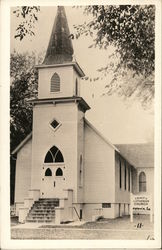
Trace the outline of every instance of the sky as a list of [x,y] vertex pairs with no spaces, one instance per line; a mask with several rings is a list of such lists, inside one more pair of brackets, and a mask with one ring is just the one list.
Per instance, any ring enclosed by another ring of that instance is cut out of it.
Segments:
[[[125,101],[114,94],[113,96],[103,95],[106,91],[105,86],[111,79],[111,75],[110,75],[101,81],[94,82],[84,81],[81,82],[81,95],[86,101],[90,105],[91,109],[86,114],[86,118],[110,141],[117,144],[124,143],[139,143],[150,142],[153,140],[154,128],[154,121],[153,108],[146,110],[143,109],[138,101],[133,101],[131,100]],[[14,49],[21,53],[28,51],[29,52],[35,51],[36,54],[41,53],[46,51],[48,44],[56,12],[56,7],[41,7],[41,10],[38,16],[38,21],[35,25],[35,36],[31,37],[27,36],[21,41],[14,38],[16,28],[20,20],[13,14],[11,8],[11,53]],[[86,36],[72,40],[74,49],[74,54],[77,61],[87,76],[94,77],[98,76],[97,69],[107,64],[108,56],[113,52],[114,48],[110,47],[106,50],[100,50],[96,48],[88,48],[93,42],[92,37]],[[83,8],[73,8],[66,5],[65,9],[68,21],[70,32],[73,33],[74,29],[73,25],[80,24],[91,19],[83,14]]]

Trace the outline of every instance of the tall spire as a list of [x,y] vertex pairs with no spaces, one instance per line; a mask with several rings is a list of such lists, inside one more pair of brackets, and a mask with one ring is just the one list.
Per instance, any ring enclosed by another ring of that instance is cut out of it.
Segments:
[[66,62],[70,62],[72,61],[73,49],[72,42],[70,37],[70,33],[66,16],[65,10],[63,6],[58,6],[57,11],[56,17],[53,26],[51,35],[46,54],[43,64],[48,65],[65,63]]

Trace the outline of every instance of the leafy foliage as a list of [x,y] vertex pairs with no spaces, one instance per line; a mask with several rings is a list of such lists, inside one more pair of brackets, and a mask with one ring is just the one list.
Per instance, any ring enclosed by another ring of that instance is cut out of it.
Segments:
[[[96,35],[95,40],[94,46],[98,46],[101,48],[107,49],[110,44],[116,47],[115,53],[118,53],[120,56],[120,65],[125,68],[131,69],[146,76],[150,75],[154,70],[154,62],[155,54],[154,56],[155,24],[155,7],[152,5],[131,5],[107,6],[94,5],[86,7],[84,12],[93,15],[93,20],[88,23],[85,23],[76,27],[77,31],[77,38],[82,34]],[[93,32],[97,30],[97,33]]]
[[[38,77],[38,73],[34,66],[41,61],[41,55],[39,55],[37,59],[34,53],[30,54],[26,53],[20,54],[14,51],[11,55],[10,64],[11,85],[10,86],[10,114],[11,118],[10,127],[10,147],[11,153],[22,140],[31,132],[32,126],[32,108],[31,104],[27,102],[30,99],[36,97],[37,93]],[[10,159],[10,203],[14,205],[15,176],[16,166],[15,157],[11,156]]]
[[32,126],[32,108],[31,104],[27,102],[30,98],[36,97],[37,93],[38,77],[38,73],[34,66],[35,66],[36,62],[36,58],[34,53],[30,55],[27,53],[23,54],[19,54],[15,52],[11,55],[10,65],[11,63],[11,67],[10,75],[11,73],[10,102],[10,109],[11,123],[10,127],[11,137],[11,151],[22,141],[31,130]]
[[[154,95],[154,78],[155,56],[155,51],[154,47],[155,41],[155,5],[150,5],[91,5],[80,8],[84,8],[84,13],[90,17],[90,21],[79,25],[74,25],[77,34],[71,34],[71,39],[78,38],[82,35],[88,36],[89,35],[94,38],[94,43],[88,48],[96,47],[107,50],[111,45],[115,47],[115,51],[107,58],[107,65],[99,69],[98,68],[99,76],[93,79],[86,77],[85,79],[92,81],[103,80],[104,76],[113,75],[111,81],[107,79],[105,84],[106,88],[105,94],[109,94],[116,93],[121,96],[128,98],[133,97],[138,98],[143,105],[147,107],[153,99]],[[34,25],[38,18],[38,12],[40,11],[40,7],[34,6],[31,7],[23,6],[21,7],[17,7],[13,14],[24,19],[17,28],[15,37],[21,40],[28,34],[30,35],[34,35]]]
[[[115,90],[119,95],[127,97],[134,95],[140,99],[145,104],[150,102],[154,95],[154,76],[155,54],[154,44],[155,42],[155,5],[111,5],[107,6],[99,5],[92,5],[84,7],[84,13],[92,16],[91,21],[75,26],[76,32],[75,37],[78,38],[82,35],[91,35],[94,39],[94,43],[89,48],[98,47],[106,50],[111,45],[115,46],[115,50],[108,59],[108,64],[104,67],[98,70],[100,72],[105,75],[113,71],[113,78],[111,82],[106,85],[108,94],[112,94]],[[102,79],[100,77],[94,80]]]
[[38,6],[21,6],[23,7],[18,7],[12,12],[17,16],[15,17],[21,18],[24,20],[20,22],[16,30],[15,38],[19,38],[21,40],[27,35],[33,36],[34,35],[35,35],[34,31],[35,23],[38,19],[38,12],[40,11],[40,7]]

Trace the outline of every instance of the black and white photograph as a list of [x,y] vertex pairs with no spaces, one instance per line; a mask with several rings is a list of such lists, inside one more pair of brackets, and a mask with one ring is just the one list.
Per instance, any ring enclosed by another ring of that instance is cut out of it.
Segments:
[[[3,120],[1,131],[3,144],[2,151],[6,155],[2,159],[1,169],[6,168],[2,181],[1,193],[2,197],[2,230],[1,239],[4,245],[4,249],[40,247],[44,249],[48,247],[77,248],[123,248],[160,248],[161,244],[161,139],[161,66],[161,21],[161,1],[93,1],[69,1],[30,1],[30,5],[25,1],[3,1],[2,32],[5,36],[5,19],[8,38],[2,45],[7,54],[2,54],[2,74],[7,76],[1,82],[2,96],[1,107]],[[9,44],[8,50],[4,48]]]

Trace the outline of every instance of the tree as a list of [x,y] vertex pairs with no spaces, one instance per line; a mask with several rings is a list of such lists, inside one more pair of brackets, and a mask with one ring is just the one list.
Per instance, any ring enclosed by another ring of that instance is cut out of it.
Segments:
[[34,30],[36,21],[38,20],[38,12],[40,11],[40,7],[38,6],[24,6],[20,7],[16,7],[16,8],[13,12],[18,18],[22,18],[22,22],[21,20],[16,30],[15,38],[19,38],[21,40],[27,35],[33,36],[34,34],[35,36]]
[[[114,92],[124,97],[135,97],[139,99],[141,103],[147,107],[153,99],[154,95],[154,78],[155,56],[155,50],[154,46],[155,40],[155,5],[91,5],[83,7],[82,5],[84,14],[89,15],[91,21],[75,26],[76,34],[71,34],[71,38],[78,38],[82,35],[91,35],[94,39],[94,43],[88,48],[97,47],[107,50],[110,45],[115,46],[115,51],[112,55],[108,57],[107,64],[103,68],[98,69],[99,77],[93,79],[94,81],[103,79],[109,73],[113,74],[112,80],[106,83],[105,82],[106,89],[106,93],[110,95]],[[18,25],[16,37],[23,39],[26,34],[34,35],[34,28],[31,24],[38,20],[38,12],[40,11],[40,7],[33,6],[29,7],[23,6],[18,8],[14,12],[18,17],[22,16],[25,20]],[[85,79],[89,79],[87,76]]]
[[[20,54],[14,51],[11,55],[10,64],[10,73],[11,77],[10,94],[10,115],[11,119],[10,126],[10,147],[11,153],[22,140],[31,132],[32,128],[32,107],[28,100],[37,96],[38,74],[37,70],[35,68],[36,61],[41,62],[41,55],[39,55],[37,59],[34,53],[30,54],[26,53]],[[15,156],[11,156],[10,159],[10,203],[13,204],[14,200],[15,178],[16,162]]]
[[31,130],[32,126],[32,107],[28,100],[32,98],[36,97],[37,93],[38,77],[38,73],[34,66],[35,66],[36,62],[36,57],[33,52],[30,56],[28,53],[20,54],[15,52],[11,54],[10,67],[11,68],[10,73],[11,77],[10,96],[10,112],[11,122],[10,126],[11,140],[11,151],[22,141]]
[[[94,39],[94,44],[89,47],[98,47],[107,50],[109,45],[113,45],[115,47],[115,51],[108,59],[108,64],[104,67],[98,70],[100,72],[105,75],[112,71],[113,73],[113,78],[111,82],[106,85],[108,95],[115,92],[122,96],[129,97],[134,95],[139,98],[142,103],[147,105],[153,99],[154,93],[154,78],[155,56],[155,50],[154,46],[155,40],[155,5],[109,5],[105,6],[101,5],[91,5],[84,8],[84,13],[87,15],[91,15],[91,21],[75,26],[76,32],[75,37],[78,38],[82,35],[91,35]],[[98,78],[93,80],[98,80]]]

